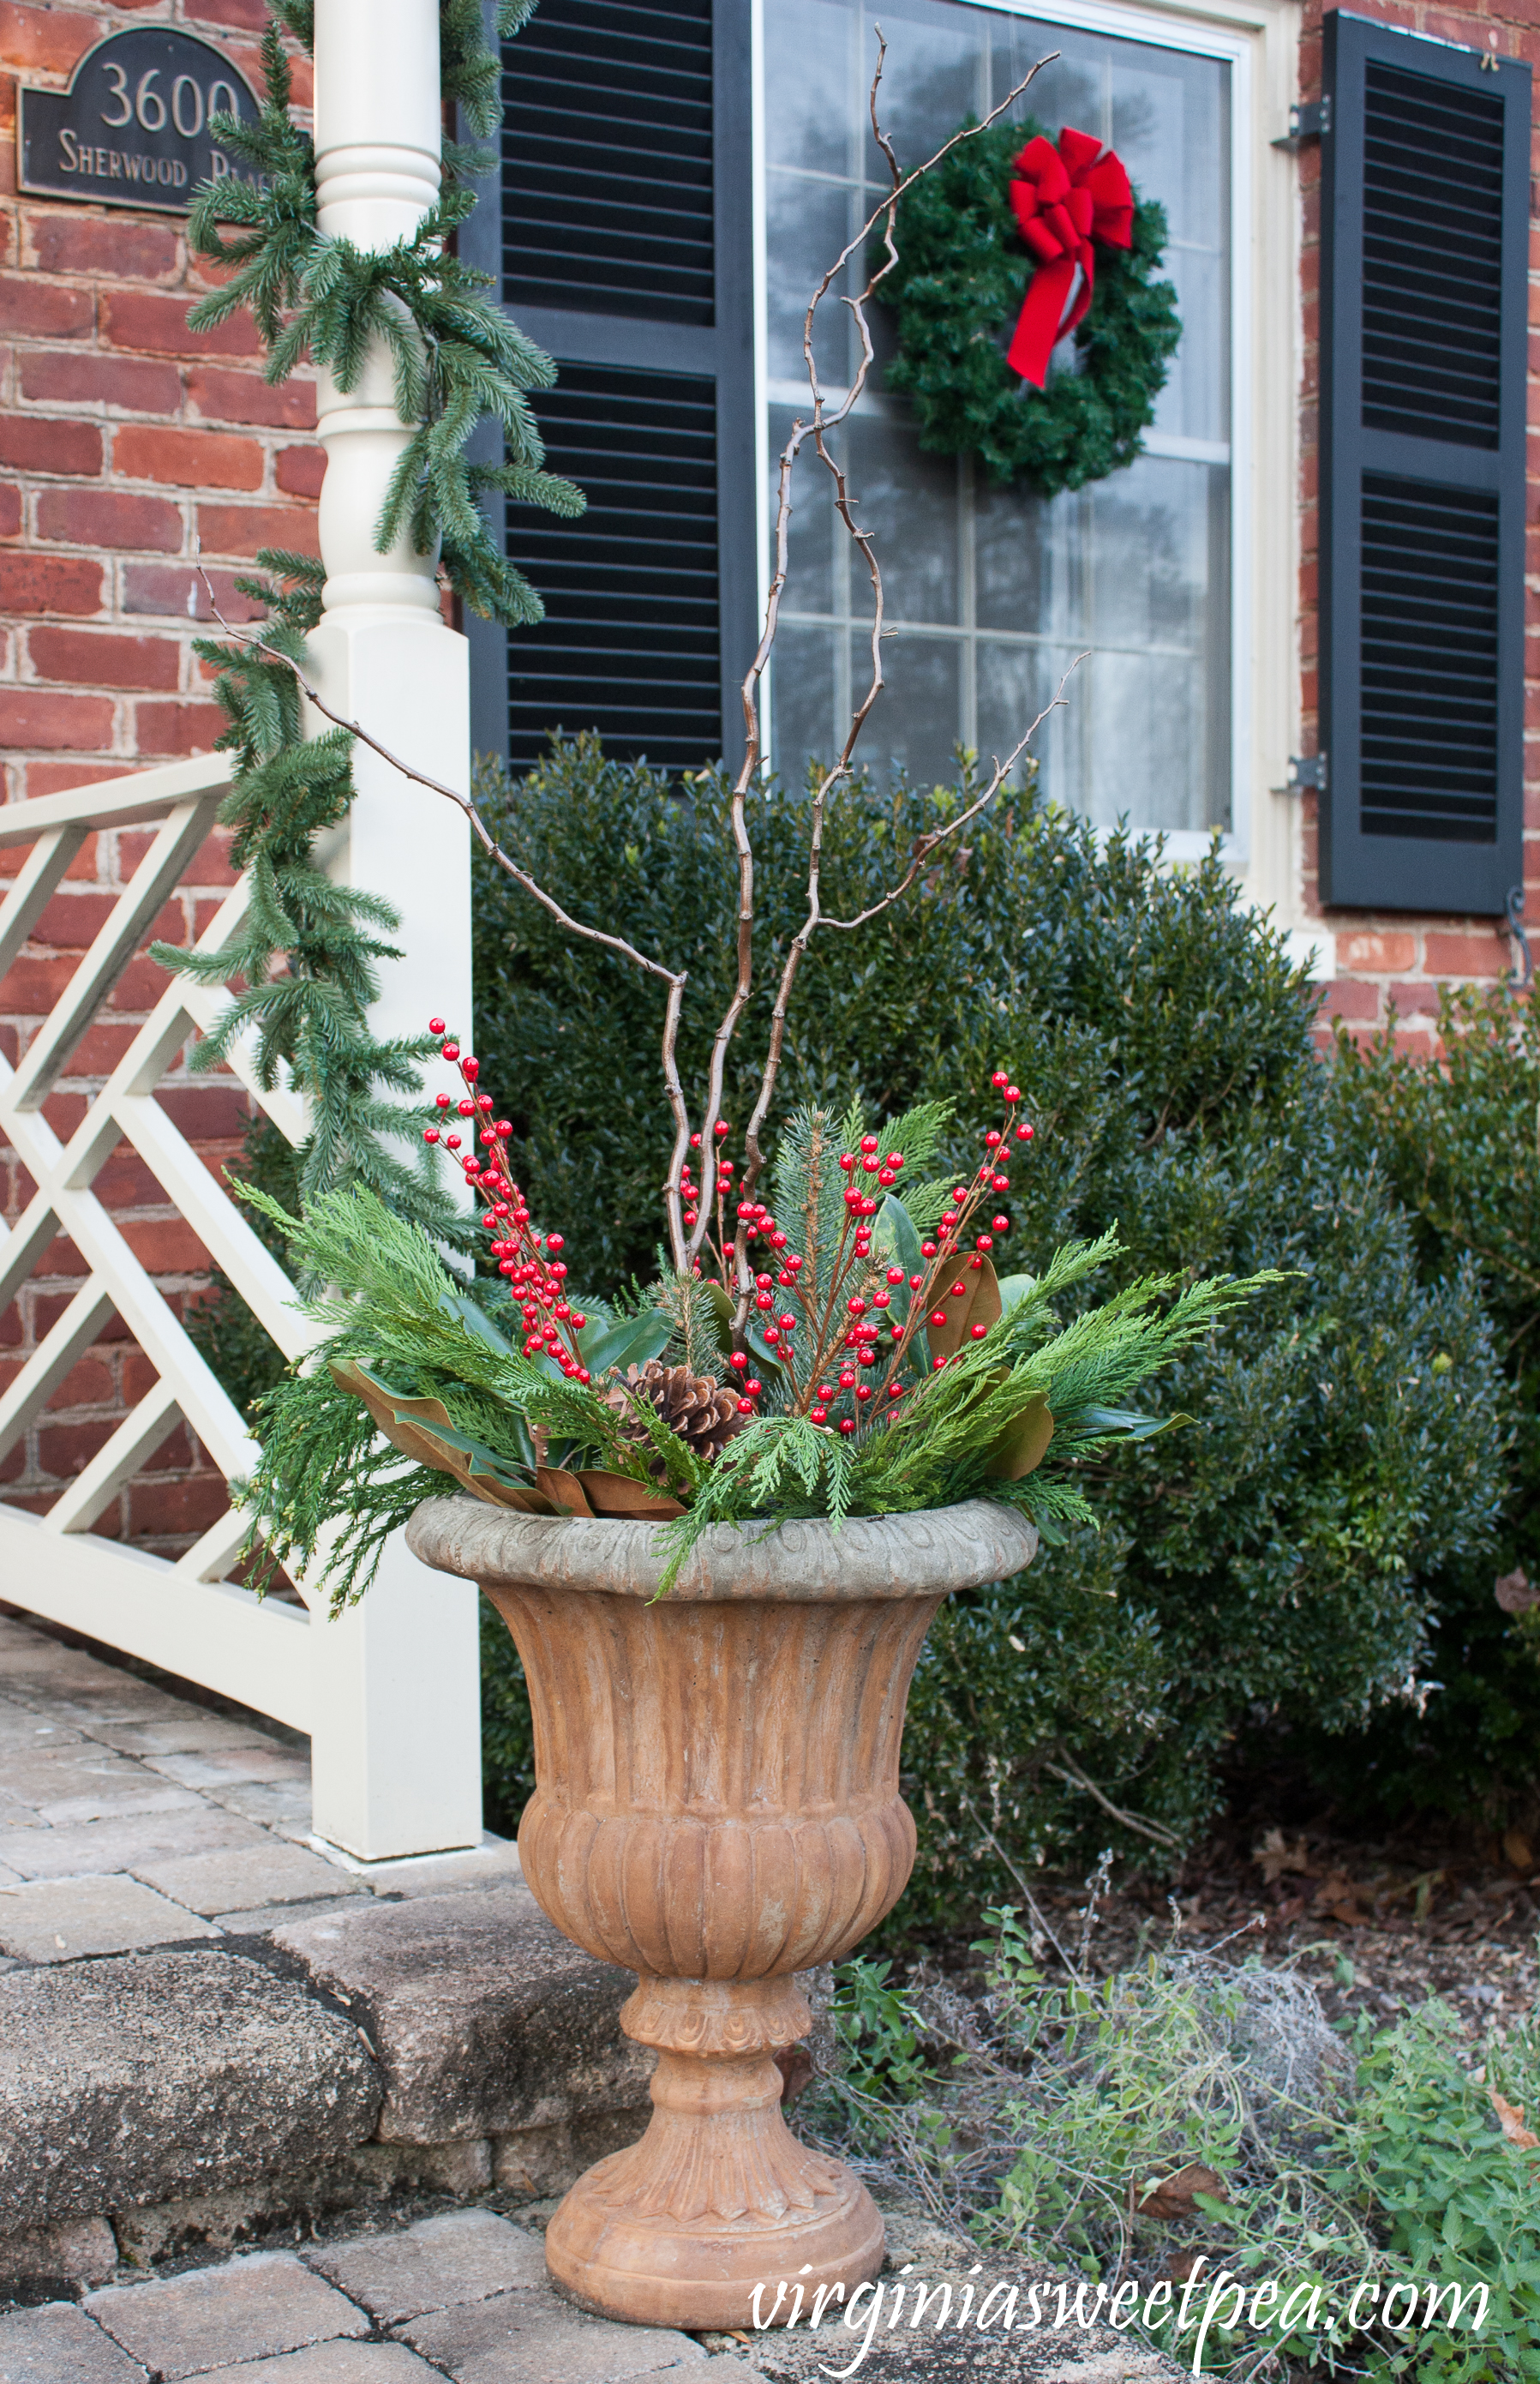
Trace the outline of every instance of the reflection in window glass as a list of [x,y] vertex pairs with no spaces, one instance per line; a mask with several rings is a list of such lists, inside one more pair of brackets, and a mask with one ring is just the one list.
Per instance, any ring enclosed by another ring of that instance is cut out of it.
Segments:
[[[1053,502],[992,485],[971,461],[922,454],[904,402],[881,393],[880,367],[837,447],[883,569],[888,685],[858,749],[873,766],[900,764],[923,780],[950,776],[956,743],[991,754],[1010,749],[1080,653],[1066,698],[1034,740],[1048,793],[1096,820],[1182,831],[1229,824],[1228,70],[1222,62],[944,0],[899,0],[879,11],[888,43],[881,117],[906,167],[931,152],[969,112],[983,114],[1048,51],[1061,52],[1012,110],[1056,132],[1068,122],[1115,145],[1140,192],[1162,202],[1171,229],[1164,270],[1177,286],[1184,330],[1143,455],[1130,469]],[[887,186],[866,118],[878,13],[856,0],[780,0],[765,18],[770,451],[778,455],[803,396],[802,321],[811,290]],[[791,532],[791,579],[773,674],[772,735],[777,765],[789,772],[836,749],[869,672],[870,593],[860,558],[838,526],[827,475],[805,450]],[[847,312],[825,302],[817,355],[830,390],[846,387],[859,351]],[[872,325],[880,361],[891,352],[891,329],[879,305]]]

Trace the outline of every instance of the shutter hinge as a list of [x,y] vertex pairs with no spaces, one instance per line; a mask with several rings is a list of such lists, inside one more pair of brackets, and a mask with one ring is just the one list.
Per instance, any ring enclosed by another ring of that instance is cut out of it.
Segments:
[[1509,888],[1505,900],[1505,912],[1509,931],[1517,941],[1522,956],[1523,968],[1520,981],[1521,987],[1529,986],[1534,975],[1534,965],[1529,940],[1522,922],[1522,914],[1525,909],[1526,896],[1525,889],[1521,884]]
[[1329,94],[1317,101],[1292,105],[1289,113],[1289,129],[1287,134],[1275,138],[1270,145],[1296,155],[1304,143],[1329,133],[1331,130],[1331,99]]
[[1327,754],[1321,752],[1312,757],[1289,756],[1286,786],[1277,791],[1300,792],[1307,790],[1325,791],[1327,785]]

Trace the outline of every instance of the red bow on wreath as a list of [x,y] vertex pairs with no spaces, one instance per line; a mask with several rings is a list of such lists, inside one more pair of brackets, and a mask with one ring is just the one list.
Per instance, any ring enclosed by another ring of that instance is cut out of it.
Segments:
[[[1044,387],[1051,349],[1083,319],[1091,303],[1094,277],[1093,240],[1127,250],[1132,244],[1133,195],[1127,171],[1115,153],[1090,135],[1066,126],[1055,147],[1041,134],[1029,143],[1015,160],[1009,196],[1022,237],[1037,261],[1007,355],[1011,367],[1040,390]],[[1066,317],[1065,310],[1078,265],[1081,285]]]

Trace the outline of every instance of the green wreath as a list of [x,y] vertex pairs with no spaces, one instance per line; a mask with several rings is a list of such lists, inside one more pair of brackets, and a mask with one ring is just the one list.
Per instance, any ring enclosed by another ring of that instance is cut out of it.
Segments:
[[1026,483],[1045,496],[1082,487],[1134,462],[1181,333],[1173,285],[1156,279],[1168,233],[1164,207],[1135,193],[1131,249],[1097,245],[1093,304],[1075,336],[1080,369],[1055,373],[1040,392],[1009,366],[1004,351],[1034,267],[1014,223],[1008,192],[1014,161],[1042,127],[1029,123],[992,126],[964,142],[900,201],[895,231],[898,261],[881,292],[897,316],[898,355],[886,370],[886,387],[913,400],[921,448],[939,453],[974,453],[996,484]]

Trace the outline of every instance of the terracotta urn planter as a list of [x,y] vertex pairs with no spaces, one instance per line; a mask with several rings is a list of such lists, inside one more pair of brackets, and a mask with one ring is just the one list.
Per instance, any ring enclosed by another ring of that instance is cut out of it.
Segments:
[[924,1633],[946,1594],[1019,1571],[1036,1553],[1037,1533],[1015,1510],[984,1501],[900,1518],[716,1528],[697,1548],[667,1598],[654,1602],[667,1553],[657,1523],[526,1516],[453,1496],[419,1507],[407,1536],[420,1559],[478,1583],[513,1632],[532,1695],[537,1785],[518,1833],[525,1880],[552,1922],[588,1953],[639,1974],[621,2020],[631,2038],[658,2049],[651,2122],[638,2144],[598,2162],[567,2194],[546,2232],[553,2279],[585,2307],[637,2323],[720,2329],[752,2324],[754,2287],[801,2280],[806,2291],[875,2278],[883,2258],[883,2222],[866,2191],[845,2167],[798,2144],[783,2122],[776,2053],[808,2033],[812,2017],[793,1974],[848,1954],[894,1904],[911,1873],[917,1837],[897,1778],[906,1699]]

